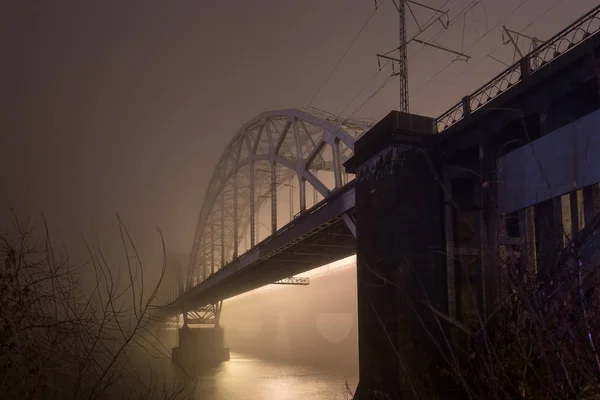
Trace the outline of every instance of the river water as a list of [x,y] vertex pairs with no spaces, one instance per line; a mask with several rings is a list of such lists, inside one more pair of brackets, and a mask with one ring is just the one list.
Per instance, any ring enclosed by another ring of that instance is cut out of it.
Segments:
[[314,270],[309,286],[271,286],[225,301],[220,321],[225,330],[225,339],[231,350],[231,359],[213,369],[192,373],[196,378],[194,398],[200,400],[340,400],[352,399],[348,389],[354,391],[358,381],[358,340],[355,260],[351,258]]
[[315,365],[291,363],[283,361],[261,359],[257,357],[232,352],[230,361],[223,363],[217,368],[197,374],[197,384],[194,397],[198,400],[308,400],[312,399],[325,400],[344,400],[351,399],[345,384],[354,392],[358,379],[358,372],[354,366],[347,366],[339,368],[323,367]]

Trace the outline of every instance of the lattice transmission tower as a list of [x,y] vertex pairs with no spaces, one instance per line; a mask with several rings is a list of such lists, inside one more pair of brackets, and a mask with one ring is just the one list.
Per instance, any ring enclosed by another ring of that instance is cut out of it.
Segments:
[[[407,3],[406,0],[398,0],[397,8],[399,17],[399,69],[398,74],[400,82],[400,102],[399,111],[409,113],[408,75],[407,45],[406,34],[406,7]],[[396,4],[395,0],[394,0],[394,4]]]
[[[419,40],[418,36],[434,24],[440,22],[444,29],[448,28],[450,23],[447,10],[445,11],[438,9],[410,0],[392,0],[395,7],[398,13],[399,40],[398,47],[382,54],[377,54],[378,63],[381,71],[381,58],[392,61],[392,76],[399,76],[399,111],[409,113],[408,69],[407,45],[413,41],[434,48],[455,54],[459,58],[467,61],[470,57],[458,51],[453,50],[434,42],[430,42]],[[411,4],[434,12],[435,18],[431,19],[422,27],[411,7]],[[418,32],[409,39],[407,39],[406,18],[407,9],[410,13],[418,28]]]

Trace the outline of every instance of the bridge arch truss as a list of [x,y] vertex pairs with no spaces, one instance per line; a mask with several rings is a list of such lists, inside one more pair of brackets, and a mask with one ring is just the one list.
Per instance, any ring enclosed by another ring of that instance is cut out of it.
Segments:
[[185,282],[186,290],[202,281],[228,263],[274,233],[297,216],[344,185],[350,178],[345,172],[343,164],[353,153],[355,140],[371,126],[369,122],[341,119],[314,109],[286,109],[265,112],[243,125],[230,142],[220,158],[214,171],[199,214],[189,265]]

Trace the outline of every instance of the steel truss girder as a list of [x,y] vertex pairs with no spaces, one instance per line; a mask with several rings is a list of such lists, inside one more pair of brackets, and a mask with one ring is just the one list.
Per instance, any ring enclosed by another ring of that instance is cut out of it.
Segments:
[[310,284],[310,278],[306,277],[289,277],[277,281],[272,284],[283,285],[298,285],[305,286]]
[[[343,162],[352,156],[355,140],[370,127],[370,123],[340,119],[315,110],[288,109],[263,113],[241,127],[224,152],[215,169],[199,215],[185,283],[186,290],[199,283],[238,256],[238,245],[248,238],[252,249],[257,243],[257,212],[268,199],[271,204],[271,218],[270,235],[275,234],[277,227],[277,188],[296,178],[298,184],[297,199],[302,214],[306,209],[307,183],[325,199],[331,194],[327,186],[318,176],[316,172],[325,170],[333,172],[335,188],[340,188],[346,183]],[[271,167],[263,171],[258,168],[258,163],[268,163]],[[329,147],[332,160],[324,159],[324,151]],[[348,226],[352,229],[352,220],[344,216]],[[249,238],[245,237],[249,227]]]
[[184,325],[213,325],[218,326],[219,324],[222,307],[222,300],[221,302],[208,304],[198,308],[192,310],[188,310],[183,313],[184,319]]

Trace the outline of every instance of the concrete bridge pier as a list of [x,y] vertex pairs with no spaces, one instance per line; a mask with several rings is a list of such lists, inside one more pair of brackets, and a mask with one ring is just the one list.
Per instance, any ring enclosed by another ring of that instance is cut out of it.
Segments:
[[172,360],[176,363],[183,367],[190,367],[215,366],[222,362],[230,360],[230,353],[229,349],[225,344],[224,328],[219,324],[222,307],[222,302],[215,304],[209,304],[197,310],[191,311],[185,311],[183,314],[183,326],[177,330],[177,346],[172,349]]
[[172,357],[173,361],[182,366],[214,366],[224,361],[228,361],[230,356],[229,349],[225,344],[224,339],[224,328],[220,326],[208,327],[192,327],[185,325],[178,329],[178,346],[172,349]]
[[393,111],[355,143],[354,156],[344,164],[348,172],[356,174],[357,279],[360,380],[354,400],[379,399],[392,400],[414,398],[413,391],[444,393],[437,369],[440,354],[434,341],[443,341],[443,335],[427,303],[438,309],[446,309],[446,295],[445,274],[442,247],[443,242],[442,229],[443,192],[437,176],[439,169],[432,141],[435,121],[430,118]]

